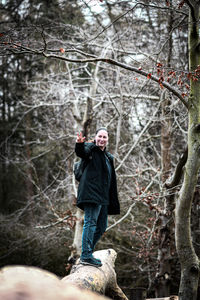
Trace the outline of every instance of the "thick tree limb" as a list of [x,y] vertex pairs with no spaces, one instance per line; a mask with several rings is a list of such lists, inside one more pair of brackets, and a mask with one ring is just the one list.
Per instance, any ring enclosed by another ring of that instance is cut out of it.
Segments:
[[[127,70],[132,71],[138,74],[142,75],[146,77],[149,75],[149,72],[144,71],[137,68],[136,67],[125,64],[109,58],[103,58],[99,57],[88,59],[71,59],[57,55],[43,53],[44,56],[48,58],[52,58],[59,59],[63,60],[77,63],[96,62],[100,61],[117,66]],[[181,100],[181,101],[188,109],[188,104],[185,100],[181,93],[175,88],[165,81],[162,81],[162,85],[166,88]],[[152,75],[151,76],[151,80],[152,80],[160,84],[160,78],[156,76]]]
[[[44,51],[44,49],[40,50],[36,50],[31,48],[20,45],[16,43],[7,43],[7,45],[18,47],[14,50],[12,50],[12,53],[20,54],[20,51],[26,51],[30,54],[43,56],[47,58],[63,60],[64,61],[78,63],[82,63],[93,62],[95,63],[100,61],[103,62],[120,67],[121,68],[131,71],[146,77],[149,75],[149,72],[144,71],[139,68],[129,65],[120,62],[111,58],[99,57],[85,53],[77,49],[74,49],[73,52],[78,53],[82,55],[86,56],[89,58],[81,59],[77,59],[69,58],[63,55],[49,54]],[[164,87],[174,94],[185,106],[187,108],[189,107],[187,102],[179,91],[174,87],[167,82],[166,81],[162,81],[162,86]],[[152,75],[151,74],[150,79],[150,80],[154,81],[160,84],[160,78],[156,76]]]
[[183,168],[186,163],[188,154],[188,148],[186,148],[177,165],[174,173],[172,178],[170,182],[166,182],[165,185],[166,188],[169,189],[174,187],[178,185],[180,181],[182,174]]

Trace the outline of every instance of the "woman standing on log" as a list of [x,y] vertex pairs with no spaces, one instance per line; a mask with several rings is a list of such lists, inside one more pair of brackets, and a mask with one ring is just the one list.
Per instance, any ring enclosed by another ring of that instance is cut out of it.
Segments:
[[110,153],[106,151],[106,146],[108,142],[108,133],[106,128],[102,127],[97,130],[94,142],[90,143],[85,143],[85,137],[82,136],[82,133],[78,134],[76,142],[75,151],[78,156],[88,161],[81,178],[78,189],[77,202],[77,206],[85,212],[82,239],[82,251],[80,259],[82,264],[90,264],[98,267],[102,266],[100,259],[95,259],[92,254],[96,244],[107,228],[107,219],[108,215],[120,213],[120,207],[118,199],[116,176],[113,161],[113,157]]

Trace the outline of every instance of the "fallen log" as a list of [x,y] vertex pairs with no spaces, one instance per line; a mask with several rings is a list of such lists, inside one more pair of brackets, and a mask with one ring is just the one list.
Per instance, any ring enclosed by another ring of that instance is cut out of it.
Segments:
[[72,269],[70,274],[62,279],[61,279],[52,273],[35,267],[21,266],[9,266],[5,267],[0,270],[0,299],[7,300],[58,300],[105,300],[109,298],[98,294],[103,294],[115,300],[129,300],[117,284],[116,274],[114,269],[114,265],[117,254],[113,249],[97,251],[95,251],[94,256],[101,259],[103,265],[99,268],[92,266],[81,265],[78,261]]
[[103,296],[97,294],[90,291],[81,289],[69,283],[64,283],[55,275],[51,273],[38,268],[33,267],[21,266],[8,266],[0,270],[0,299],[5,300],[71,300],[110,300]]
[[70,274],[61,280],[64,283],[69,283],[84,289],[90,290],[107,296],[115,300],[129,300],[118,285],[116,275],[114,268],[115,261],[117,256],[116,252],[112,248],[107,250],[102,250],[94,252],[94,257],[101,259],[102,267],[98,268],[93,266],[85,265],[80,264],[80,259],[73,267]]

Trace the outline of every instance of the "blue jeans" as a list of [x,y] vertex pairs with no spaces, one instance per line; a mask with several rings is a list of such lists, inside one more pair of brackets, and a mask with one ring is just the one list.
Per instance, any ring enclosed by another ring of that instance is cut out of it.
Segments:
[[84,259],[90,258],[92,257],[92,253],[96,244],[101,237],[105,231],[107,227],[107,220],[108,212],[107,205],[100,205],[89,203],[84,205],[84,210],[85,214],[84,221],[82,239],[82,249],[81,258]]

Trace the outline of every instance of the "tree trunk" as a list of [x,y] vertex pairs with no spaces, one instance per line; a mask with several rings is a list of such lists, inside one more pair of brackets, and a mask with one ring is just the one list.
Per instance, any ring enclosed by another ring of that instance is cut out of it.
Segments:
[[73,267],[70,274],[62,279],[63,283],[67,284],[69,283],[84,289],[91,290],[98,293],[103,294],[109,297],[114,300],[129,300],[117,284],[116,274],[114,269],[114,265],[116,257],[116,253],[112,248],[107,250],[102,250],[94,252],[94,257],[101,259],[102,263],[102,267],[98,268],[98,267],[83,265],[78,262]]
[[[98,79],[98,72],[100,64],[100,62],[96,65],[92,78],[92,80],[90,88],[90,94],[87,98],[86,106],[84,114],[84,116],[82,124],[83,129],[82,130],[83,136],[85,136],[87,142],[90,132],[90,131],[93,115],[93,98],[96,94]],[[82,229],[83,225],[84,215],[83,211],[79,209],[77,209],[76,215],[76,219],[75,232],[73,241],[71,254],[69,259],[69,263],[73,263],[74,259],[75,261],[77,257],[81,255],[82,239]]]
[[[1,198],[0,196],[0,206],[2,213],[5,209],[5,212],[8,204],[7,189],[7,182],[8,174],[7,176],[8,168],[5,158],[6,158],[6,150],[9,151],[7,148],[8,146],[5,142],[8,135],[7,129],[6,114],[6,106],[10,104],[7,102],[6,104],[6,97],[8,88],[6,79],[2,75],[2,81],[3,85],[2,92],[2,97],[1,95],[2,101],[1,118],[2,120],[1,124],[0,136],[1,152],[2,160],[1,164],[0,185],[0,189],[2,196]],[[3,57],[2,60],[2,65],[4,66],[5,64],[4,59],[5,61],[5,57]],[[4,68],[3,66],[2,74],[4,74]]]
[[191,232],[191,207],[195,189],[197,182],[200,165],[200,84],[197,73],[200,63],[199,38],[199,32],[198,28],[200,4],[199,1],[186,1],[190,8],[189,27],[189,58],[190,72],[194,72],[191,76],[191,88],[189,100],[189,114],[188,137],[188,157],[185,170],[183,185],[181,189],[180,194],[176,207],[176,216],[175,220],[176,224],[175,233],[177,250],[181,267],[181,280],[179,290],[179,300],[196,300],[199,276],[199,260],[196,254],[192,243]]
[[84,216],[83,211],[77,208],[76,215],[76,223],[74,237],[72,247],[71,258],[77,259],[76,258],[76,257],[81,255],[82,242],[82,238],[83,220]]
[[[171,268],[172,254],[174,251],[175,244],[174,241],[174,224],[173,220],[174,200],[174,194],[166,196],[164,200],[165,201],[163,210],[159,216],[159,235],[158,258],[158,268],[155,279],[155,293],[156,297],[165,297],[170,295]],[[162,104],[162,116],[161,141],[161,146],[162,168],[162,183],[164,184],[168,178],[171,167],[171,158],[170,154],[171,148],[171,122],[170,113],[167,109],[169,105],[170,100],[166,98],[165,93],[164,95],[165,99]]]
[[[172,257],[175,251],[174,228],[174,221],[173,217],[174,205],[174,194],[170,192],[170,195],[166,196],[164,200],[164,208],[161,213],[159,217],[159,234],[158,257],[158,267],[157,272],[155,278],[155,297],[165,297],[170,295],[170,287],[172,268]],[[161,133],[161,150],[162,172],[162,184],[164,185],[170,175],[171,167],[171,132],[172,130],[170,104],[171,104],[169,92],[168,94],[166,90],[162,95],[163,99],[162,104],[162,110]],[[168,46],[167,68],[171,68],[171,61],[173,45],[172,33],[173,23],[173,10],[170,10],[168,17],[168,29],[167,29],[169,37]],[[170,6],[173,2],[170,0]]]

